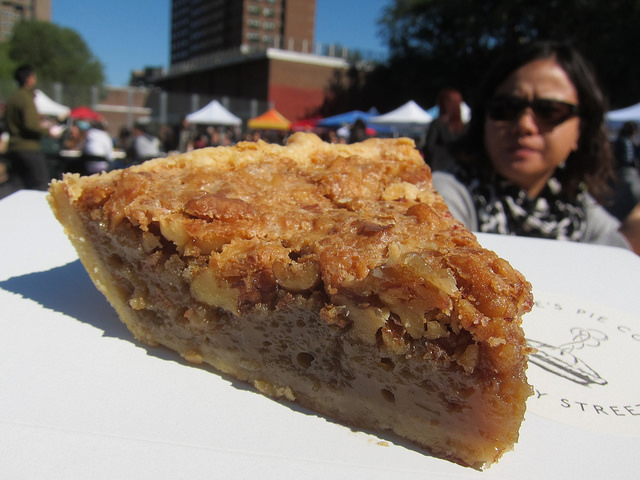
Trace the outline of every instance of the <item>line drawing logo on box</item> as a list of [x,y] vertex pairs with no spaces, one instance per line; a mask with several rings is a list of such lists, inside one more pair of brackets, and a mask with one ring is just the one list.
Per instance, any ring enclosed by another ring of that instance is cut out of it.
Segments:
[[580,385],[588,386],[593,384],[598,385],[605,385],[609,382],[604,379],[592,368],[572,352],[586,348],[596,348],[609,339],[606,334],[598,330],[579,327],[572,327],[569,332],[573,335],[572,341],[558,346],[554,346],[544,342],[528,339],[527,344],[537,350],[530,357],[531,363],[551,373]]

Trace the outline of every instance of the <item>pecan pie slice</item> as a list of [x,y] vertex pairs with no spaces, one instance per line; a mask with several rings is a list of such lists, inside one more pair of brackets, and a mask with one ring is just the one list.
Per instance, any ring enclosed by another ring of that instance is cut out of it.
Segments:
[[151,345],[165,345],[193,363],[203,362],[252,385],[267,395],[287,399],[349,426],[398,435],[440,457],[479,469],[490,465],[515,444],[531,390],[525,375],[528,354],[520,319],[532,306],[531,286],[508,262],[480,246],[475,237],[450,215],[441,197],[433,190],[430,171],[409,139],[371,139],[354,145],[331,145],[310,134],[293,134],[286,146],[248,142],[157,159],[126,169],[88,177],[69,174],[51,184],[49,201],[94,282],[138,340]]

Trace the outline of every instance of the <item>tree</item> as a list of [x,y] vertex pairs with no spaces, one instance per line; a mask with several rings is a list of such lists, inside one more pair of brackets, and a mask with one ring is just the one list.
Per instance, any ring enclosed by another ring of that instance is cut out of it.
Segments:
[[387,42],[391,53],[389,62],[373,71],[357,95],[361,102],[366,99],[382,111],[396,107],[411,98],[424,106],[433,105],[437,93],[442,87],[453,86],[460,89],[467,98],[472,98],[475,88],[490,64],[504,51],[517,44],[537,39],[551,39],[565,41],[577,47],[595,67],[604,90],[608,94],[612,109],[640,102],[640,64],[637,60],[638,30],[640,23],[640,0],[550,0],[546,2],[532,2],[528,0],[390,0],[379,23],[380,33]]
[[48,22],[36,21],[24,21],[17,24],[9,41],[8,55],[15,65],[29,63],[37,70],[39,79],[71,85],[86,86],[102,86],[104,82],[103,66],[93,55],[80,35],[72,29],[61,27]]
[[9,45],[6,41],[0,44],[0,79],[12,79],[15,68],[13,61],[9,58]]

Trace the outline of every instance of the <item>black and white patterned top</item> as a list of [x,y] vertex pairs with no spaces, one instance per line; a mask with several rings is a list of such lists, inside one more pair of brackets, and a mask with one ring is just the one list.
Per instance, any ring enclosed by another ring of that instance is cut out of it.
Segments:
[[535,198],[530,198],[525,191],[502,177],[493,174],[488,181],[483,181],[479,176],[465,170],[454,172],[433,172],[433,182],[435,187],[443,197],[453,216],[472,231],[602,244],[629,248],[628,242],[618,231],[620,223],[601,206],[588,193],[583,191],[573,200],[563,194],[560,182],[556,178],[551,178],[541,193]]
[[537,198],[530,198],[525,191],[506,180],[495,176],[491,182],[482,182],[477,178],[460,174],[458,178],[467,186],[473,200],[478,216],[478,228],[479,232],[506,234],[564,240],[580,241],[583,237],[586,229],[583,193],[573,202],[563,198],[560,184],[555,178],[551,179]]

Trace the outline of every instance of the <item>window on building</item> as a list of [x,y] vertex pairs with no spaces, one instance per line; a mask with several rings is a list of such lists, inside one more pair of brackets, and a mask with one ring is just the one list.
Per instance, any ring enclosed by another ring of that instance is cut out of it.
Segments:
[[271,46],[273,45],[273,37],[270,35],[264,35],[263,34],[262,39],[263,44]]

